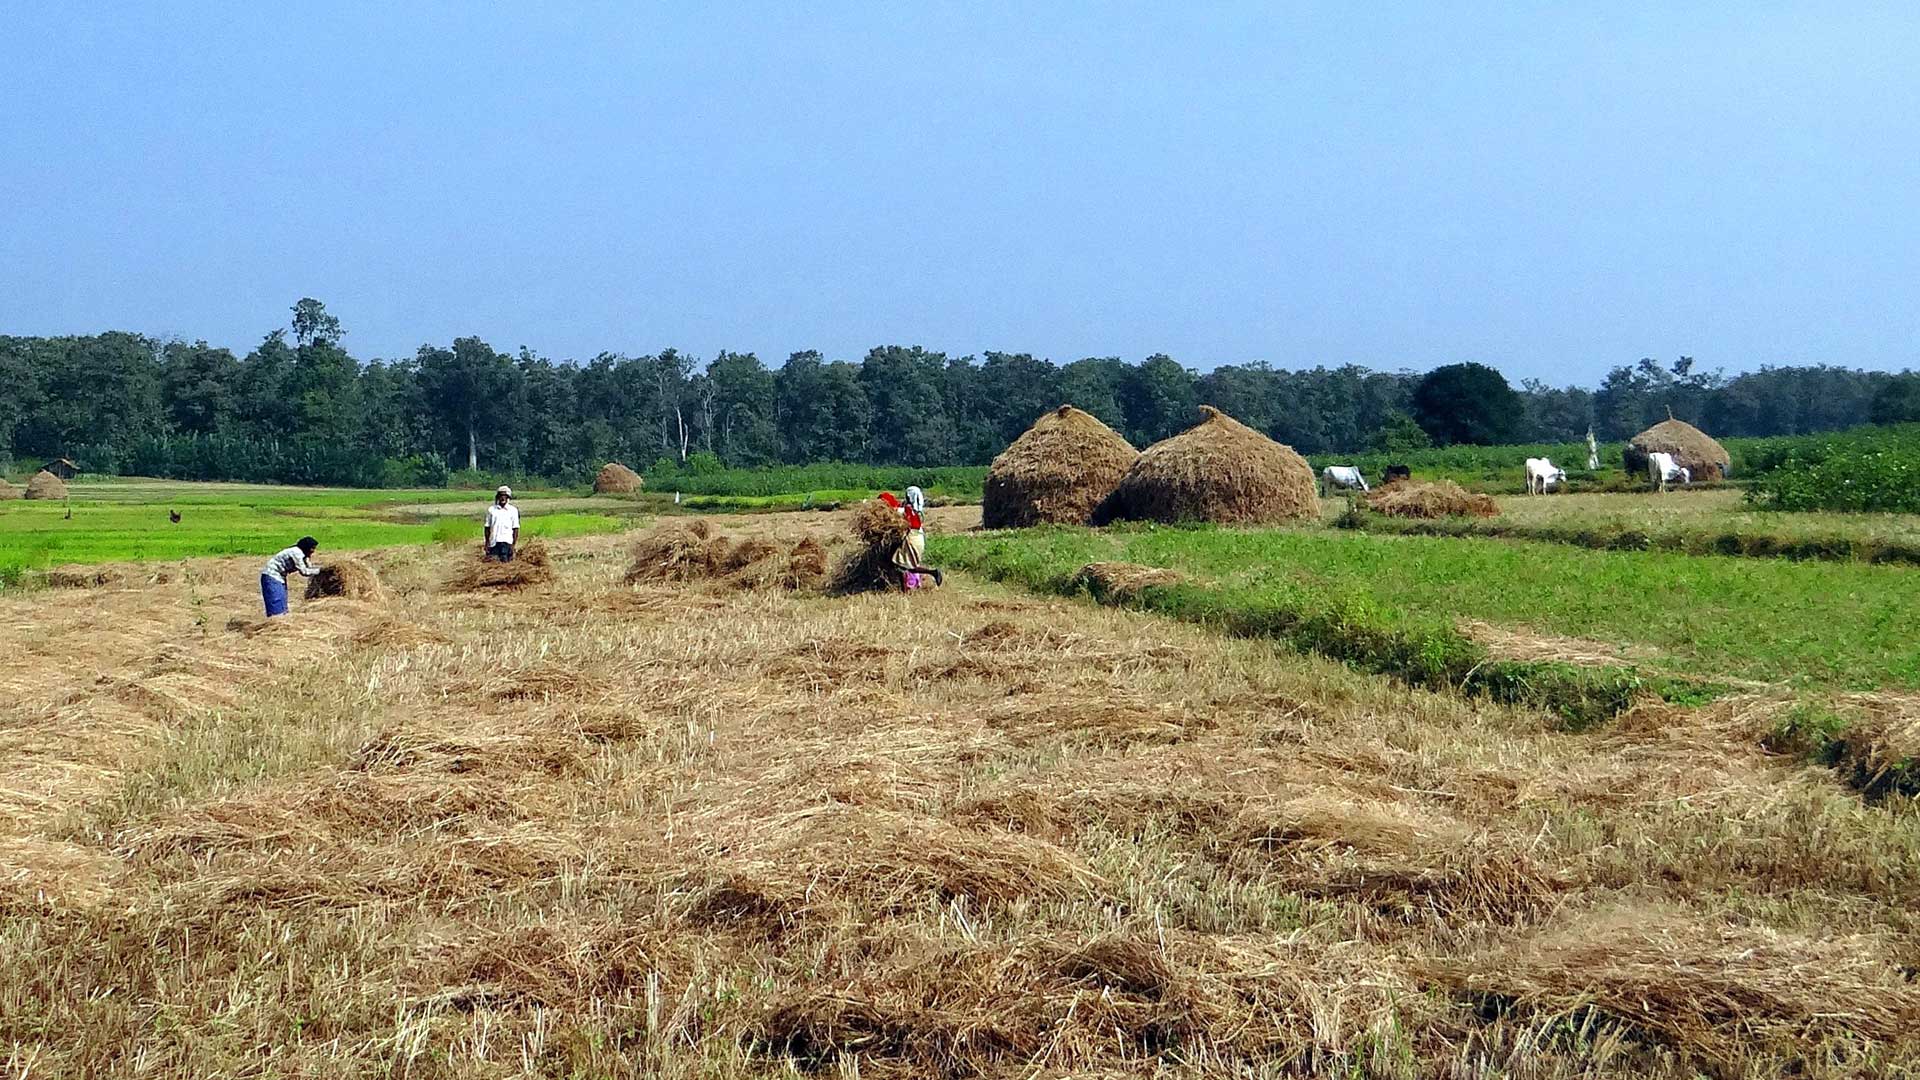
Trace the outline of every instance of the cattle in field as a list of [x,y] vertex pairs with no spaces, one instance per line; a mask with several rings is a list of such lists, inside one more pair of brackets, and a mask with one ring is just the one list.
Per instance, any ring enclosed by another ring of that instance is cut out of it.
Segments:
[[1402,464],[1390,464],[1386,467],[1383,477],[1383,485],[1411,479],[1410,465]]
[[1543,494],[1557,484],[1564,484],[1566,480],[1566,470],[1558,468],[1547,458],[1527,458],[1525,464],[1527,494]]
[[1664,452],[1652,452],[1647,455],[1649,478],[1657,491],[1666,492],[1671,481],[1678,479],[1683,486],[1691,484],[1691,474],[1689,469],[1679,466],[1671,454]]
[[1352,490],[1357,489],[1363,492],[1370,491],[1368,484],[1358,468],[1347,466],[1328,466],[1321,471],[1321,497],[1327,497],[1335,490]]

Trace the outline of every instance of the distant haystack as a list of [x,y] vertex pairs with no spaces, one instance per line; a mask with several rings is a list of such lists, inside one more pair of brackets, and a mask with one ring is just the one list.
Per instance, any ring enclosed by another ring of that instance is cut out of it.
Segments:
[[0,477],[0,501],[17,500],[22,498],[22,493],[20,489],[8,483]]
[[625,494],[641,491],[644,487],[643,478],[625,465],[615,462],[609,462],[601,467],[595,478],[593,488],[595,494]]
[[1148,447],[1134,462],[1097,516],[1099,524],[1110,520],[1196,521],[1245,524],[1268,523],[1318,517],[1318,500],[1313,472],[1304,459],[1289,447],[1269,439],[1210,406],[1201,406],[1202,422],[1182,433]]
[[1624,453],[1624,467],[1629,474],[1644,473],[1648,466],[1648,454],[1662,452],[1672,455],[1675,464],[1689,470],[1694,481],[1724,479],[1730,466],[1730,456],[1721,444],[1691,424],[1671,418],[1654,425],[1631,439]]
[[1140,454],[1124,439],[1097,418],[1068,404],[1043,415],[992,462],[986,477],[982,505],[983,525],[988,528],[1014,528],[1042,524],[1086,524]]
[[57,476],[43,470],[34,474],[29,480],[25,489],[25,498],[31,500],[60,500],[68,497],[67,485]]

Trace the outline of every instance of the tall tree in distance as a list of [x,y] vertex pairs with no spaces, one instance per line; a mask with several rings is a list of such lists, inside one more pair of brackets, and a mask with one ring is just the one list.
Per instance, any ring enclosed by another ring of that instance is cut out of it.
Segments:
[[338,319],[327,312],[324,303],[308,296],[293,304],[291,325],[297,346],[315,345],[336,345],[344,333]]
[[504,399],[511,393],[515,372],[512,361],[475,336],[456,339],[450,349],[422,346],[416,359],[426,399],[448,435],[465,449],[466,469],[479,469],[480,433],[491,424],[505,420]]
[[1523,417],[1523,403],[1502,374],[1488,366],[1469,362],[1442,366],[1427,374],[1414,389],[1411,412],[1418,425],[1440,446],[1457,444],[1494,445],[1516,442]]
[[1119,400],[1125,416],[1125,433],[1130,442],[1141,448],[1168,437],[1198,422],[1195,382],[1191,373],[1167,355],[1155,353],[1136,367],[1127,369],[1119,387]]

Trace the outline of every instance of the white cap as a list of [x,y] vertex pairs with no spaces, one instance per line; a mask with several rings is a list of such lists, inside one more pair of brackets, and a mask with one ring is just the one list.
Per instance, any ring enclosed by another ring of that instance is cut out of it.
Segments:
[[512,491],[510,487],[506,485],[502,485],[497,488],[496,493],[498,495],[506,495],[510,497],[512,496]]

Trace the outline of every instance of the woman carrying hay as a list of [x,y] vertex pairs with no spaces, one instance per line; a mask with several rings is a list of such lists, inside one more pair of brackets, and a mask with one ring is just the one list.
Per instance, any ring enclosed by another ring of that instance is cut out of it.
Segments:
[[907,486],[906,491],[906,502],[904,506],[889,493],[883,493],[881,499],[901,513],[905,519],[908,529],[893,556],[894,565],[900,572],[903,592],[921,586],[921,578],[930,578],[935,586],[944,584],[944,576],[940,569],[925,566],[925,537],[923,520],[926,504],[924,493],[918,486]]
[[288,607],[287,574],[295,572],[304,577],[310,578],[319,574],[322,568],[314,565],[309,561],[317,546],[317,540],[309,535],[297,541],[294,545],[275,554],[263,568],[260,580],[266,616],[270,618],[286,614]]

